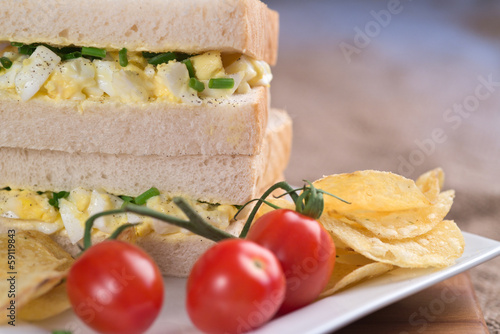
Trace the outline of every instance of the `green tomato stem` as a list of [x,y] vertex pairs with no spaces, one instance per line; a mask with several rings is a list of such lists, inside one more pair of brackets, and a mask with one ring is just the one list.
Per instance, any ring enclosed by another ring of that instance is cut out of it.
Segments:
[[245,238],[250,228],[252,222],[257,212],[264,201],[274,190],[278,189],[282,189],[288,192],[295,204],[298,200],[298,196],[292,187],[286,182],[282,181],[275,184],[268,189],[258,200],[256,204],[250,214],[239,236],[241,238]]
[[[193,209],[189,206],[185,200],[179,197],[174,197],[173,201],[187,216],[188,220],[182,219],[155,211],[149,208],[129,203],[119,209],[104,211],[96,214],[88,218],[85,225],[84,240],[84,250],[88,249],[91,245],[91,231],[95,220],[100,217],[130,212],[144,216],[147,216],[188,230],[194,233],[213,241],[219,241],[230,238],[235,238],[235,236],[229,233],[215,227],[208,223]],[[136,224],[124,224],[112,233],[109,239],[114,239],[125,229]]]

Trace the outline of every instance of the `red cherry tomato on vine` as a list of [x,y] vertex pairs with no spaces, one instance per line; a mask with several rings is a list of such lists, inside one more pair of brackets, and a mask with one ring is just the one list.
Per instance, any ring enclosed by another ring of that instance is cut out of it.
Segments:
[[250,229],[246,238],[259,244],[273,252],[281,263],[287,282],[287,288],[285,300],[278,313],[283,314],[294,310],[313,302],[325,287],[328,282],[334,267],[336,256],[336,251],[334,243],[330,235],[316,220],[291,210],[285,209],[278,209],[270,212],[257,219]]
[[195,264],[188,279],[187,286],[187,311],[194,325],[206,333],[242,333],[261,326],[273,317],[283,301],[285,293],[285,278],[279,262],[270,251],[250,241],[241,239],[228,239],[218,243],[201,256]]
[[110,240],[95,245],[86,250],[74,263],[67,278],[67,292],[75,313],[90,327],[102,333],[142,333],[147,330],[157,317],[162,307],[164,291],[162,275],[154,261],[141,249],[131,244],[115,240]]

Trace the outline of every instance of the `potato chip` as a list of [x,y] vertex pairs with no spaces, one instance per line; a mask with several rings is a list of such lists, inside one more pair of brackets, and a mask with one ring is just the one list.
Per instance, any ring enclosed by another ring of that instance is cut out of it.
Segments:
[[66,290],[66,282],[61,283],[51,290],[35,299],[30,301],[19,310],[18,315],[19,319],[29,321],[38,321],[46,319],[61,313],[70,308],[71,306]]
[[340,263],[352,265],[365,265],[371,263],[373,263],[373,260],[369,259],[358,253],[352,250],[336,247],[336,262],[334,263]]
[[[20,231],[13,234],[0,234],[0,258],[5,260],[0,263],[0,322],[6,322],[9,320],[8,316],[12,312],[7,308],[14,303],[17,310],[30,301],[46,293],[59,283],[66,275],[72,260],[58,245],[43,233],[34,231]],[[7,259],[15,262],[8,263]]]
[[366,279],[381,275],[391,270],[394,266],[384,263],[374,262],[364,265],[357,265],[340,263],[336,263],[333,273],[327,286],[320,295],[319,298],[323,298],[329,296],[346,287],[362,281]]
[[445,267],[451,265],[463,253],[464,247],[464,239],[459,229],[455,223],[451,221],[443,221],[430,231],[425,234],[412,238],[395,240],[383,239],[379,238],[371,232],[365,229],[357,229],[337,219],[331,217],[327,215],[323,215],[320,220],[324,227],[336,237],[351,248],[372,260],[386,263],[402,267],[414,268],[437,267]]
[[432,203],[428,199],[416,185],[414,181],[392,173],[378,171],[369,170],[365,171],[360,171],[348,174],[339,174],[329,176],[314,182],[314,186],[339,197],[351,203],[347,204],[329,195],[324,195],[325,203],[325,210],[339,213],[361,211],[399,211],[428,206]]
[[443,220],[450,210],[453,203],[454,193],[453,189],[440,193],[436,203],[430,206],[408,210],[392,212],[368,212],[356,214],[348,214],[338,217],[341,221],[350,224],[357,223],[372,232],[380,238],[389,239],[397,239],[412,238],[428,232]]
[[417,186],[432,203],[436,201],[444,183],[444,173],[441,168],[437,168],[421,175],[416,181]]

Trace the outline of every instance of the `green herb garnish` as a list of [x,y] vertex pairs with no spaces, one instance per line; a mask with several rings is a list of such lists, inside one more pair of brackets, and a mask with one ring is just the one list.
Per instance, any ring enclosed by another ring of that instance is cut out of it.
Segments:
[[190,78],[194,78],[195,76],[195,72],[194,68],[190,59],[186,59],[182,61],[186,66],[188,70]]
[[125,67],[128,65],[127,49],[126,48],[122,48],[119,52],[119,60],[120,66]]
[[213,78],[209,80],[208,87],[211,89],[230,89],[234,87],[234,79],[232,78]]
[[62,60],[67,60],[74,59],[82,57],[82,52],[78,51],[74,51],[76,52],[66,53],[68,54],[62,54],[61,57]]
[[6,69],[10,69],[12,65],[12,61],[6,57],[1,57],[0,60],[1,65]]
[[189,87],[190,87],[199,92],[202,92],[205,88],[205,86],[203,82],[201,82],[195,78],[193,77],[191,77],[189,81]]
[[57,209],[59,209],[59,199],[66,198],[68,197],[70,193],[66,191],[62,191],[58,192],[54,192],[52,193],[52,197],[53,198],[49,199],[49,204]]
[[148,59],[148,63],[154,65],[159,65],[164,63],[168,63],[169,61],[176,60],[177,58],[176,54],[173,52],[166,52],[168,53],[164,53],[160,54]]
[[106,57],[106,51],[107,50],[93,47],[82,47],[82,55],[94,57],[98,58],[102,58]]
[[134,202],[138,205],[144,205],[147,201],[149,199],[155,196],[161,195],[158,189],[154,187],[153,187],[149,189],[135,198]]

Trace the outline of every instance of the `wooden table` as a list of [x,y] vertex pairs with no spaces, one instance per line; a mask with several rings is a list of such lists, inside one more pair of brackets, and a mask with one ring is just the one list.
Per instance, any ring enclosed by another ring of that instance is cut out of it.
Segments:
[[440,334],[444,333],[465,334],[484,334],[489,332],[484,320],[483,314],[475,294],[469,274],[466,272],[449,279],[382,309],[336,332],[338,334],[364,333],[379,334],[402,334],[417,333]]

